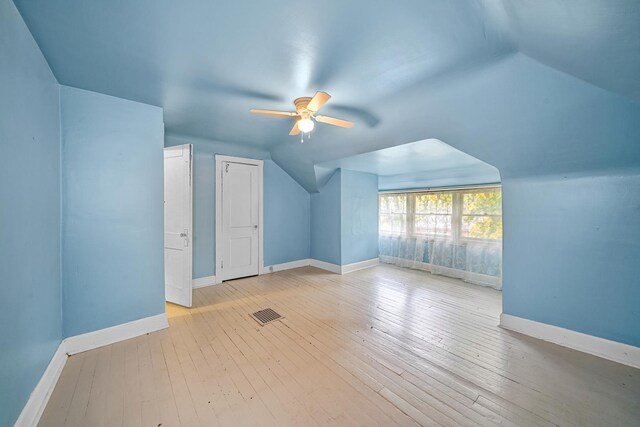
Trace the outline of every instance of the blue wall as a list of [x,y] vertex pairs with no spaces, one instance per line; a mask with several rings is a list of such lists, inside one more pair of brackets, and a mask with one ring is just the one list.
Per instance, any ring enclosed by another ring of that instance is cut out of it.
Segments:
[[341,266],[371,259],[378,258],[378,176],[374,174],[352,171],[343,169],[341,175],[342,180],[341,187],[341,248]]
[[338,265],[342,265],[341,244],[341,179],[342,171],[338,169],[318,193],[311,193],[311,258],[322,261]]
[[303,259],[310,258],[310,194],[299,184],[295,181],[283,170],[271,160],[266,160],[264,164],[264,265],[268,266]]
[[345,265],[378,257],[378,175],[361,172],[337,169],[320,191],[311,195],[311,258],[337,265]]
[[163,128],[162,109],[100,94],[62,86],[61,91],[62,123],[62,236],[64,335],[70,336],[92,331],[146,317],[164,312],[163,221]]
[[0,159],[0,282],[2,293],[0,308],[0,426],[12,426],[33,389],[39,380],[62,338],[61,286],[60,281],[60,195],[59,86],[44,58],[12,2],[8,0],[0,0],[0,145],[2,152]]
[[503,185],[504,249],[503,278],[503,308],[505,313],[633,345],[640,346],[640,282],[638,278],[638,261],[640,257],[640,176],[637,169],[595,176],[554,176],[504,180]]
[[270,159],[267,151],[249,146],[175,135],[166,135],[164,145],[169,146],[185,144],[193,144],[194,150],[193,229],[194,242],[193,265],[193,277],[197,278],[215,275],[215,154],[219,154],[265,160],[264,167],[264,262],[265,266],[309,258],[310,238],[309,224],[310,218],[310,195],[303,188]]

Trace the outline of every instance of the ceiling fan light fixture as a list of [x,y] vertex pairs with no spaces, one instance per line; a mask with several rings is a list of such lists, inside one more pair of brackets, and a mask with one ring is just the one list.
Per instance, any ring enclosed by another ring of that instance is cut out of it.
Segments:
[[302,133],[307,133],[311,132],[314,128],[314,123],[310,118],[306,118],[298,121],[298,127]]
[[313,97],[301,97],[294,100],[296,112],[258,109],[251,109],[250,113],[279,117],[286,117],[295,118],[295,122],[289,133],[292,136],[307,133],[310,137],[310,132],[314,130],[315,125],[315,121],[326,124],[346,128],[352,128],[355,124],[349,121],[326,116],[316,115],[318,111],[331,97],[327,92],[317,91]]

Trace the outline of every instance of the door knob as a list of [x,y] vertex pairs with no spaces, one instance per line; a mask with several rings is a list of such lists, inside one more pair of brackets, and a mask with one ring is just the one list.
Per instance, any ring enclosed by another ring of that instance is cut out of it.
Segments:
[[187,233],[183,233],[185,232],[181,233],[180,232],[180,237],[186,238],[187,237]]

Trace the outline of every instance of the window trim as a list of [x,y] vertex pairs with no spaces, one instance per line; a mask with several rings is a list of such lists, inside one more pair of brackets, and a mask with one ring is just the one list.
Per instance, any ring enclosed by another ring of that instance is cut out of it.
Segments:
[[433,187],[417,188],[402,190],[379,190],[378,194],[398,194],[419,193],[423,193],[427,192],[432,193],[441,193],[457,191],[469,190],[492,189],[501,189],[502,187],[500,183],[489,183],[487,184],[483,184],[463,186],[439,187]]

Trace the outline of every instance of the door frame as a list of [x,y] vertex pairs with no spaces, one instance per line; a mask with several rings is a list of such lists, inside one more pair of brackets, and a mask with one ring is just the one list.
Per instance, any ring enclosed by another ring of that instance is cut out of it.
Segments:
[[258,211],[259,219],[258,226],[259,230],[258,237],[258,261],[259,275],[264,273],[263,244],[263,197],[264,161],[260,160],[216,154],[214,155],[215,163],[215,268],[215,283],[218,284],[225,280],[222,267],[222,252],[223,232],[222,221],[223,217],[222,206],[222,182],[223,178],[222,165],[223,162],[231,162],[257,166],[258,168]]

